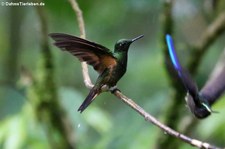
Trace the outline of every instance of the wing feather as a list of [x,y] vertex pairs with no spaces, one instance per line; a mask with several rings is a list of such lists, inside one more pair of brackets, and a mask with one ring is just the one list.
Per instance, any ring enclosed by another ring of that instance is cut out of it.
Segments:
[[[102,73],[104,69],[108,67],[110,65],[116,64],[116,58],[114,57],[112,52],[107,48],[101,45],[84,39],[74,36],[66,34],[60,33],[52,33],[48,35],[55,40],[55,43],[54,44],[61,49],[69,52],[73,55],[77,57],[81,62],[87,62],[87,64],[92,65],[94,69],[100,73]],[[105,61],[105,57],[109,58],[109,63]]]

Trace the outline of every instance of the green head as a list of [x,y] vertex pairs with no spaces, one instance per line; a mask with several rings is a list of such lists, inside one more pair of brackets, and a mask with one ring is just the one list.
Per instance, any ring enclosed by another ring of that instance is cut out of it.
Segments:
[[127,52],[129,48],[130,44],[139,39],[143,37],[143,35],[141,35],[137,37],[132,39],[122,39],[116,42],[114,52]]

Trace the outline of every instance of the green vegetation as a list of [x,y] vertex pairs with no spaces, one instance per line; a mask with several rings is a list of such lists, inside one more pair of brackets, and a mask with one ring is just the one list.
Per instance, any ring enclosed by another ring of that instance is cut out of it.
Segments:
[[[76,111],[90,90],[84,86],[80,62],[73,56],[60,50],[50,43],[54,42],[47,37],[47,33],[60,32],[79,36],[79,30],[76,15],[67,1],[61,0],[52,1],[46,0],[40,9],[34,6],[0,6],[0,87],[0,149],[21,149],[30,148],[34,149],[45,148],[110,149],[146,149],[153,148],[159,144],[158,138],[162,138],[164,144],[169,139],[169,145],[176,141],[176,148],[187,149],[194,148],[189,145],[175,139],[164,133],[158,128],[148,123],[134,111],[110,93],[103,93],[81,114]],[[131,98],[148,112],[170,125],[171,127],[192,137],[221,147],[225,147],[225,121],[224,117],[225,109],[225,96],[221,97],[219,101],[213,105],[213,109],[220,112],[202,120],[196,120],[188,109],[185,105],[184,90],[171,83],[171,79],[167,72],[164,62],[165,57],[162,36],[164,32],[170,30],[173,34],[176,44],[178,55],[181,59],[182,65],[187,66],[191,60],[194,48],[191,46],[197,41],[207,28],[225,8],[225,2],[219,0],[216,8],[202,1],[174,1],[172,12],[173,23],[167,29],[162,22],[162,14],[165,8],[163,1],[145,0],[119,0],[109,1],[97,0],[93,1],[77,0],[83,12],[87,35],[87,39],[101,44],[113,50],[115,42],[122,38],[132,38],[142,34],[146,35],[143,39],[131,45],[129,52],[127,72],[117,85],[123,94]],[[224,32],[210,46],[204,55],[194,75],[200,87],[206,82],[224,48]],[[98,74],[90,66],[90,73],[93,83]],[[177,108],[168,109],[170,104]],[[192,126],[187,125],[192,120]],[[168,148],[174,147],[166,144]],[[167,119],[173,115],[173,119]],[[173,114],[168,113],[172,110]]]

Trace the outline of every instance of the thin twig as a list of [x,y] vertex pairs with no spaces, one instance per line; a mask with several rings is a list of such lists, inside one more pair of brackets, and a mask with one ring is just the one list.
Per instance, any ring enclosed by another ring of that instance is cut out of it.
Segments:
[[[208,143],[193,139],[178,132],[170,128],[163,124],[154,117],[148,113],[142,108],[138,105],[131,99],[122,94],[119,90],[116,90],[112,93],[121,100],[132,108],[142,116],[144,117],[146,121],[150,122],[158,127],[164,131],[165,133],[180,139],[181,140],[199,148],[208,149],[220,149],[217,147],[213,146]],[[83,18],[82,13],[76,1],[77,0],[69,0],[78,18],[77,19],[78,21],[81,34],[81,35],[86,32],[83,31],[85,30]],[[85,66],[86,67],[82,67],[84,82],[88,89],[89,88],[93,86],[93,85],[90,80],[90,79],[87,67]]]
[[[80,33],[80,37],[85,39],[86,37],[85,26],[82,13],[81,9],[80,9],[78,4],[76,0],[69,0],[70,3],[73,9],[74,10],[77,17],[77,19],[79,26]],[[88,71],[88,67],[86,63],[87,62],[82,62],[81,64],[82,68],[82,72],[85,86],[90,89],[91,88],[94,86],[92,82],[91,81]]]

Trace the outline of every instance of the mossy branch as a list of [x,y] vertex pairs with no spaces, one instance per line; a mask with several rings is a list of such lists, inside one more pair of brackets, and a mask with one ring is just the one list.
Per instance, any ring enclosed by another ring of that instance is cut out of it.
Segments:
[[[180,100],[184,97],[184,92],[182,87],[177,79],[178,76],[174,76],[173,74],[177,74],[176,73],[172,65],[168,51],[165,40],[165,35],[168,34],[173,34],[173,24],[172,10],[174,1],[172,0],[164,0],[162,8],[162,12],[160,16],[161,25],[160,40],[160,44],[162,49],[164,60],[164,66],[169,77],[168,79],[170,84],[173,89],[173,91],[168,98],[170,98],[164,108],[163,122],[168,126],[174,129],[178,129],[178,127],[180,120],[182,116],[182,111],[184,107],[184,100]],[[159,134],[158,138],[155,144],[155,148],[158,149],[165,148],[165,147],[169,149],[178,148],[179,142],[179,141],[171,137],[168,137],[162,134]]]
[[37,71],[33,81],[33,85],[31,87],[29,97],[28,97],[33,107],[38,119],[45,130],[50,144],[51,148],[63,148],[74,149],[75,147],[74,137],[71,125],[71,123],[67,117],[65,111],[59,102],[58,98],[56,85],[54,79],[54,73],[55,75],[52,52],[51,53],[48,41],[48,34],[46,14],[44,12],[44,7],[36,7],[38,16],[40,21],[40,46],[41,52],[38,71]]

